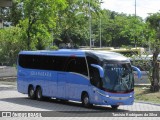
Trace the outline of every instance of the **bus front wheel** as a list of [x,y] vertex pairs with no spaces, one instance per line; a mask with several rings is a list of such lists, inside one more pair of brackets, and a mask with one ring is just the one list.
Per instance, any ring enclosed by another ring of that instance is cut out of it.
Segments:
[[90,104],[89,99],[89,97],[87,93],[85,93],[82,97],[82,105],[87,108],[88,108],[92,106],[92,104]]
[[28,89],[28,97],[31,99],[35,99],[35,92],[33,86],[30,86]]
[[38,87],[36,90],[36,96],[37,100],[41,101],[42,100],[43,100],[42,92],[41,87]]

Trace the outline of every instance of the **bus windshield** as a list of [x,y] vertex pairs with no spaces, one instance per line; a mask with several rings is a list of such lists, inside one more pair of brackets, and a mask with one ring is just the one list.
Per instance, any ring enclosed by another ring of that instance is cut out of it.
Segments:
[[105,63],[103,64],[104,72],[104,78],[102,80],[103,84],[103,88],[108,91],[113,92],[129,92],[133,90],[134,84],[134,80],[132,72],[132,69],[130,63],[122,63],[112,62],[114,63],[108,62],[110,63]]

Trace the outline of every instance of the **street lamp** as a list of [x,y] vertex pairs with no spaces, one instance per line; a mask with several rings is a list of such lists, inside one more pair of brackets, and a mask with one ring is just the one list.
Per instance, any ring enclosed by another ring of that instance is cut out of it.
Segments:
[[136,18],[136,14],[137,12],[136,7],[137,5],[136,0],[135,1],[135,16]]
[[[136,41],[137,43],[137,37],[135,33],[135,48],[137,48]],[[137,5],[136,0],[135,1],[135,20],[136,18],[136,12],[137,14],[136,7],[136,3]]]
[[[101,13],[100,16],[100,49],[102,47],[101,36]],[[104,1],[100,0],[100,7],[101,5],[103,2]]]
[[[88,0],[89,4],[89,31],[90,45],[90,50],[92,47],[92,22],[91,24],[92,20],[91,9],[91,0]],[[101,45],[101,16],[100,18],[100,47]],[[102,0],[100,0],[100,4],[103,3]],[[82,1],[83,3],[83,0]]]
[[90,10],[91,5],[90,4],[91,0],[89,0],[89,30],[90,42],[90,50],[92,47],[92,43],[91,38],[92,40],[91,32],[92,34],[91,23],[91,8]]

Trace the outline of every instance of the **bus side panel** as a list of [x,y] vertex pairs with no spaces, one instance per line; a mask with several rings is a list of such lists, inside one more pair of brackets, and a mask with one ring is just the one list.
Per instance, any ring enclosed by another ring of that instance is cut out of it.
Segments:
[[28,93],[28,88],[30,77],[29,75],[29,71],[20,67],[18,67],[17,76],[17,88],[18,92],[26,94]]
[[27,69],[26,69],[19,67],[18,66],[17,82],[17,86],[18,92],[19,92],[23,93],[28,94],[28,87],[29,85],[33,85],[33,86],[36,91],[36,87],[39,86],[41,87],[43,96],[55,97],[57,94],[57,72],[48,71],[44,70]]
[[85,91],[89,94],[90,94],[89,92],[89,88],[90,82],[88,78],[83,76],[84,75],[80,75],[75,73],[68,73],[67,76],[66,92],[66,98],[72,100],[81,101],[81,95],[83,91]]
[[32,80],[36,81],[34,83],[34,86],[39,86],[41,87],[43,96],[54,97],[56,96],[57,92],[57,72],[54,72],[46,70],[36,70],[35,73],[36,71],[36,75],[32,77],[34,77],[35,78]]
[[66,73],[64,72],[58,72],[57,75],[57,93],[55,97],[57,97],[62,99],[66,99]]
[[49,81],[48,84],[48,86],[46,86],[46,89],[48,89],[48,93],[47,90],[45,94],[44,92],[44,96],[55,97],[57,96],[57,72],[53,71],[55,72],[52,72],[52,76],[51,77],[48,81]]
[[100,89],[92,85],[91,84],[90,91],[90,102],[93,104],[102,104],[102,99],[101,101],[102,97],[98,92]]

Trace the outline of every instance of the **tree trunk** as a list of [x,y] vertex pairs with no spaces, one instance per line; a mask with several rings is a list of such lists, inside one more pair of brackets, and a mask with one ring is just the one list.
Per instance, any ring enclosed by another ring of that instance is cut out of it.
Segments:
[[27,49],[30,50],[31,49],[30,46],[30,38],[31,40],[30,34],[30,30],[28,28],[27,33]]
[[151,91],[155,92],[159,91],[160,88],[159,83],[159,64],[157,60],[159,52],[159,48],[157,46],[156,49],[153,54],[153,69],[152,74],[151,87]]
[[31,21],[31,17],[29,16],[28,26],[27,33],[27,49],[30,50],[31,49],[30,47],[31,41],[30,43],[31,39],[30,33],[31,29],[31,24],[32,26]]

